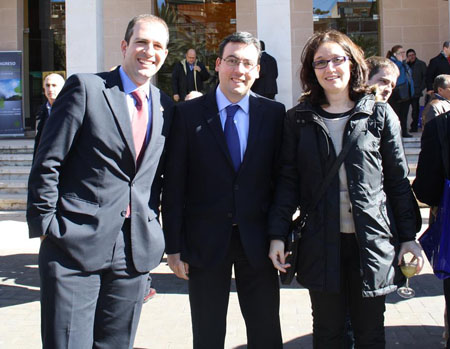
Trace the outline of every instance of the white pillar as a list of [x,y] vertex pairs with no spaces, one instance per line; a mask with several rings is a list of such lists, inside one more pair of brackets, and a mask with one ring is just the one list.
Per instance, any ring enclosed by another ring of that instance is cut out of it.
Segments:
[[291,40],[290,1],[286,0],[257,0],[257,37],[265,42],[266,51],[277,60],[278,70],[279,75],[277,79],[278,91],[275,99],[285,105],[287,109],[293,107],[292,80],[293,76],[292,67]]
[[103,0],[66,0],[66,62],[67,76],[77,73],[87,72],[91,73],[95,73],[103,70]]

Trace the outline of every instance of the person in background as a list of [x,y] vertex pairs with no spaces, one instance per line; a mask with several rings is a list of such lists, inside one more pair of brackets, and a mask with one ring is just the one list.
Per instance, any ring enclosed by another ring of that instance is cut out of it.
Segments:
[[252,93],[249,89],[258,76],[260,49],[259,41],[249,33],[239,32],[226,37],[219,45],[219,55],[216,61],[216,70],[219,74],[219,85],[212,91],[203,96],[176,105],[172,128],[168,143],[162,202],[162,213],[168,265],[178,277],[188,281],[193,334],[193,348],[224,348],[226,329],[226,319],[232,274],[234,269],[239,304],[246,324],[248,348],[282,349],[282,341],[279,314],[279,282],[277,272],[268,258],[269,244],[267,233],[267,211],[272,198],[274,183],[277,173],[285,109],[282,104]]
[[393,63],[390,59],[376,56],[372,56],[366,60],[368,67],[369,71],[368,78],[368,86],[376,86],[376,92],[377,100],[384,102],[387,102],[391,95],[396,85],[396,82],[400,73],[397,65]]
[[[414,84],[411,71],[409,67],[405,62],[406,56],[406,52],[401,45],[395,45],[388,52],[386,57],[392,60],[397,66],[400,73],[396,83],[396,87],[393,92],[388,102],[392,107],[400,120],[402,132],[402,137],[407,138],[413,137],[408,133],[407,120],[410,102],[415,93],[414,88]],[[399,92],[402,90],[404,95]]]
[[64,85],[64,78],[59,74],[55,73],[51,73],[44,78],[43,86],[44,94],[47,100],[40,108],[36,116],[36,128],[35,141],[33,155],[33,161],[36,154],[44,126],[50,114],[52,106],[58,95]]
[[30,237],[41,237],[39,256],[39,268],[41,284],[41,331],[44,348],[132,348],[141,312],[149,271],[159,264],[164,251],[164,236],[158,221],[158,206],[162,177],[160,161],[171,120],[172,100],[149,82],[163,65],[168,53],[169,30],[163,19],[152,15],[145,14],[134,17],[129,23],[120,47],[123,56],[122,65],[113,71],[94,74],[74,74],[68,79],[53,106],[51,116],[47,121],[30,175],[28,188],[27,219]]
[[[419,156],[415,179],[412,186],[418,200],[430,206],[430,225],[435,221],[439,204],[441,203],[446,177],[442,153],[443,152],[438,133],[439,122],[444,119],[447,126],[447,132],[444,137],[450,138],[450,118],[447,111],[427,121],[424,127],[421,140],[421,149]],[[445,323],[445,327],[444,336],[446,340],[446,348],[450,349],[450,340],[448,334],[448,325],[450,322],[450,314],[448,310],[450,306],[450,278],[443,279],[443,286],[446,306],[444,311]],[[449,75],[441,74],[436,77],[434,83],[435,87],[439,77],[450,77]],[[450,154],[450,149],[448,149],[448,154]]]
[[450,75],[444,74],[436,76],[433,85],[434,93],[432,99],[425,107],[422,114],[423,116],[423,125],[438,116],[450,110]]
[[252,85],[251,90],[256,93],[270,99],[275,99],[275,95],[278,93],[277,84],[278,71],[276,59],[265,51],[265,44],[261,39],[260,42],[262,52],[260,60],[260,69],[259,78],[255,80],[254,84]]
[[450,41],[445,41],[442,48],[441,52],[435,57],[431,59],[428,65],[426,73],[426,85],[427,95],[431,97],[434,92],[433,86],[435,78],[439,75],[443,74],[450,75],[450,65],[449,61],[450,57]]
[[414,84],[414,94],[411,99],[411,103],[412,111],[411,113],[412,119],[409,132],[417,132],[418,128],[420,108],[420,99],[426,86],[425,82],[426,80],[426,72],[427,68],[426,63],[416,57],[416,53],[414,49],[408,49],[406,52],[407,59],[406,61],[412,72],[412,77]]
[[[408,179],[408,167],[403,149],[399,121],[389,104],[375,102],[375,97],[366,86],[368,72],[362,49],[356,45],[343,33],[333,30],[313,34],[306,44],[301,57],[302,68],[300,75],[304,93],[298,105],[288,111],[285,119],[280,173],[278,177],[273,204],[269,212],[269,236],[272,240],[269,255],[276,269],[286,273],[285,248],[284,244],[294,212],[300,206],[300,213],[308,216],[299,244],[296,272],[299,283],[309,289],[313,318],[313,347],[318,349],[341,348],[344,336],[345,317],[349,309],[357,348],[385,348],[384,316],[386,295],[396,290],[394,275],[400,272],[398,265],[406,252],[412,252],[418,260],[417,273],[421,270],[423,263],[422,251],[415,241],[417,224],[421,217],[416,217],[415,202]],[[348,140],[350,132],[356,128],[362,129],[340,168],[314,209],[309,209],[332,165]],[[396,257],[397,246],[400,253]]]
[[186,95],[193,91],[203,92],[203,82],[206,81],[210,78],[210,74],[203,63],[197,60],[197,58],[195,49],[191,48],[187,51],[184,59],[176,63],[172,75],[172,83],[173,99],[177,102],[185,100]]

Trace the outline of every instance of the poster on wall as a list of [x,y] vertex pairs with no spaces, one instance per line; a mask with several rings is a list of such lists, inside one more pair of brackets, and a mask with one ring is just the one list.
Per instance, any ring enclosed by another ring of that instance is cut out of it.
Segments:
[[24,131],[22,109],[22,85],[21,58],[22,52],[18,51],[0,51],[0,136],[17,135],[23,135]]

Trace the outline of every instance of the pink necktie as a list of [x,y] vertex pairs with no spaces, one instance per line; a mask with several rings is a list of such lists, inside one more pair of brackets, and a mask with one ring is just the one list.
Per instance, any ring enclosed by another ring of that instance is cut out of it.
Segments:
[[132,130],[136,153],[136,160],[138,164],[144,149],[144,144],[147,131],[148,113],[148,104],[145,92],[141,90],[136,90],[131,93],[136,101],[136,110],[132,118]]
[[[141,90],[136,90],[131,93],[136,101],[136,109],[133,114],[131,123],[132,125],[132,131],[136,154],[136,166],[138,168],[141,157],[145,150],[144,145],[147,131],[148,113],[148,104],[145,92]],[[127,208],[126,217],[130,217],[131,209],[130,204]]]

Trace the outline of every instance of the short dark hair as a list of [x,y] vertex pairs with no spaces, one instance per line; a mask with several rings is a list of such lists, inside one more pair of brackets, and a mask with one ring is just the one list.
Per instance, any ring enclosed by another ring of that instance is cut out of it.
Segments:
[[315,53],[321,45],[327,42],[334,42],[340,45],[350,60],[350,65],[349,98],[354,101],[358,100],[364,94],[368,91],[366,85],[368,70],[364,57],[363,50],[350,39],[347,35],[335,30],[328,30],[323,32],[318,32],[312,35],[308,40],[303,49],[301,59],[302,66],[300,74],[300,78],[304,93],[301,100],[307,99],[313,104],[327,104],[328,102],[323,89],[319,83],[312,65]]
[[265,45],[264,41],[260,40],[261,51],[265,51]]
[[443,46],[443,47],[448,48],[450,45],[450,41],[444,41]]
[[438,93],[438,88],[440,88],[444,89],[450,86],[450,75],[446,74],[441,74],[437,76],[436,76],[433,83],[433,89],[435,93]]
[[242,43],[248,45],[253,45],[256,47],[258,54],[258,64],[261,54],[261,48],[260,41],[255,37],[251,34],[247,32],[236,32],[232,34],[223,39],[221,43],[219,45],[219,57],[223,59],[223,54],[225,46],[230,42],[235,43]]
[[407,55],[412,52],[412,53],[416,54],[416,51],[413,49],[411,48],[406,51],[406,55]]
[[385,69],[390,72],[395,74],[398,77],[400,74],[399,70],[396,64],[389,59],[384,57],[376,56],[372,56],[368,58],[367,57],[366,61],[369,70],[368,79],[369,80],[375,75],[382,69]]
[[138,22],[142,21],[159,23],[163,25],[166,30],[167,34],[167,39],[166,44],[166,48],[169,42],[169,30],[167,25],[165,21],[161,18],[154,15],[148,14],[142,14],[136,16],[132,18],[128,24],[125,34],[124,39],[128,45],[130,42],[130,40],[133,34],[135,24]]

